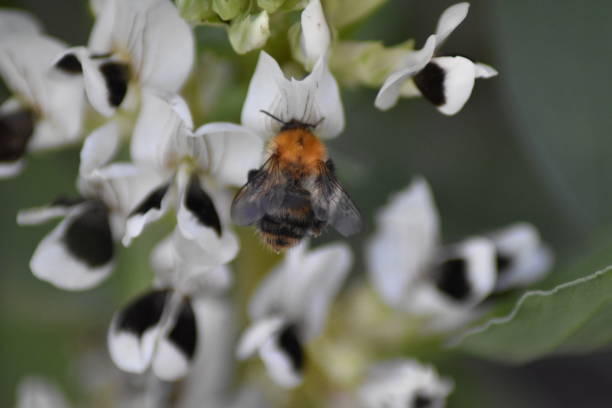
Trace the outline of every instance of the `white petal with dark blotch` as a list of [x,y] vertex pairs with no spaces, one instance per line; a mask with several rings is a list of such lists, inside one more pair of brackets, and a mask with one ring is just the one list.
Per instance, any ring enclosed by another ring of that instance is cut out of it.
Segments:
[[114,315],[109,329],[107,341],[110,354],[113,361],[119,368],[125,371],[135,373],[142,373],[150,367],[158,340],[159,340],[161,319],[172,292],[166,289],[157,289],[139,296]]
[[105,78],[100,68],[108,59],[97,58],[93,59],[88,49],[84,47],[74,47],[63,52],[56,60],[56,66],[61,70],[62,63],[68,58],[74,57],[79,62],[86,94],[89,101],[93,108],[101,114],[107,117],[113,116],[118,106],[111,103],[111,94]]
[[375,106],[381,110],[387,110],[395,106],[399,98],[402,87],[405,81],[413,76],[423,69],[429,62],[432,58],[436,47],[436,39],[435,35],[431,35],[427,40],[425,44],[421,50],[415,51],[409,54],[401,69],[391,74],[385,81],[377,95],[375,102]]
[[180,302],[174,321],[160,338],[154,353],[152,364],[153,371],[158,378],[167,381],[175,381],[185,376],[189,370],[197,349],[198,337],[204,335],[198,331],[194,309],[191,304],[191,300],[183,297]]
[[360,407],[367,408],[418,408],[422,407],[433,408],[444,408],[446,398],[452,391],[454,387],[452,380],[440,377],[434,367],[422,364],[414,360],[403,359],[383,362],[372,367],[366,380],[359,390]]
[[30,267],[35,276],[63,289],[76,290],[82,290],[90,288],[98,284],[108,276],[114,267],[114,246],[112,233],[109,221],[108,211],[102,203],[89,201],[75,207],[61,223],[41,241],[34,253],[30,262]]
[[276,336],[281,329],[285,322],[282,318],[273,316],[256,321],[244,331],[238,344],[236,354],[238,359],[242,360],[250,357],[256,353],[261,347],[271,339]]
[[29,34],[31,35],[42,34],[42,27],[39,21],[29,13],[16,9],[11,9],[3,8],[0,12],[0,40],[14,34]]
[[22,160],[12,162],[8,163],[0,163],[0,179],[5,178],[10,178],[15,176],[23,171],[24,165],[24,161]]
[[416,178],[408,187],[392,196],[387,205],[380,210],[376,216],[377,230],[366,246],[366,260],[370,280],[381,297],[390,305],[398,305],[402,302],[406,292],[414,281],[421,278],[431,263],[439,242],[439,218],[430,187],[424,178]]
[[492,293],[496,280],[496,267],[495,248],[491,240],[484,238],[471,238],[444,250],[446,253],[434,269],[433,276],[439,290],[444,293],[452,300],[465,305],[476,305]]
[[17,394],[16,408],[68,408],[69,404],[56,385],[42,378],[36,377],[27,377],[19,383]]
[[164,216],[170,207],[171,195],[169,192],[170,185],[167,183],[163,183],[150,191],[131,211],[126,221],[125,233],[122,239],[123,246],[129,246],[134,238],[138,237],[148,224],[155,222]]
[[261,164],[264,147],[262,139],[246,127],[224,122],[208,123],[195,131],[195,137],[202,137],[206,144],[208,154],[206,163],[200,165],[205,164],[209,174],[216,178],[220,183],[238,186],[245,185],[249,171],[258,168]]
[[165,0],[145,0],[135,1],[107,0],[97,17],[89,42],[89,47],[93,54],[101,54],[112,52],[127,54],[130,68],[141,84],[172,92],[178,91],[187,78],[193,64],[195,48],[193,34],[190,27],[179,15],[175,5]]
[[542,279],[550,270],[553,260],[553,254],[549,247],[542,243],[539,233],[533,225],[526,223],[515,224],[493,233],[491,237],[496,248],[498,275],[496,290],[505,290],[512,287],[525,286]]
[[310,0],[308,4],[301,14],[301,35],[300,40],[301,50],[306,60],[307,65],[312,66],[316,63],[318,59],[322,57],[328,52],[331,41],[331,35],[320,0]]
[[112,160],[118,150],[120,138],[119,131],[119,127],[118,122],[112,121],[94,130],[86,139],[81,150],[80,157],[80,164],[79,173],[83,178],[91,175],[97,170]]
[[283,328],[274,336],[270,338],[263,344],[259,350],[259,354],[266,367],[268,373],[274,382],[280,386],[286,388],[293,388],[297,386],[301,383],[305,360],[303,345],[293,326],[288,326]]
[[437,47],[440,47],[451,33],[459,26],[466,17],[468,13],[470,4],[466,2],[462,2],[449,7],[443,12],[438,21],[435,34],[437,39]]
[[286,106],[283,105],[283,88],[288,82],[277,62],[268,54],[263,50],[259,56],[258,62],[254,73],[250,82],[247,95],[242,109],[241,120],[242,124],[255,132],[264,138],[269,138],[275,136],[280,130],[283,125],[261,112],[262,109],[287,121],[291,119],[287,115]]
[[[442,94],[444,98],[441,104],[436,104],[439,111],[447,115],[453,115],[459,112],[471,95],[476,75],[474,63],[465,57],[457,56],[453,57],[437,57],[432,59],[432,63],[438,66],[443,72],[443,81],[441,85]],[[420,89],[422,94],[424,94],[423,89]],[[432,86],[438,86],[436,83]]]
[[204,189],[198,176],[181,171],[178,176],[179,204],[177,215],[177,225],[184,237],[195,241],[206,254],[205,258],[209,261],[203,265],[213,266],[228,262],[237,254],[239,244],[236,236],[221,220],[214,198]]

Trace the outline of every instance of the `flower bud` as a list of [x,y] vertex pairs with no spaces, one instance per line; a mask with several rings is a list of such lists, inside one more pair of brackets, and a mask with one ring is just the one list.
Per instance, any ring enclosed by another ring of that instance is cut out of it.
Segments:
[[258,14],[244,14],[235,18],[232,22],[229,28],[229,39],[232,46],[238,54],[244,54],[250,51],[263,47],[267,41],[270,35],[269,18],[267,11],[263,11]]

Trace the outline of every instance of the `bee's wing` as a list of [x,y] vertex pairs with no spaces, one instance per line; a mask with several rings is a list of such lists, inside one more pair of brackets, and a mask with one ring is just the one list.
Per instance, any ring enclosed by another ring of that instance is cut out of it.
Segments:
[[362,224],[360,213],[356,206],[335,177],[334,171],[331,163],[327,164],[322,162],[320,168],[320,173],[315,180],[312,191],[312,205],[316,218],[333,226],[338,232],[344,236],[350,236],[360,231]]
[[286,181],[276,162],[271,158],[258,170],[251,174],[248,181],[237,193],[232,203],[231,210],[231,216],[234,223],[242,226],[252,224],[260,219],[269,211],[280,207],[283,201]]

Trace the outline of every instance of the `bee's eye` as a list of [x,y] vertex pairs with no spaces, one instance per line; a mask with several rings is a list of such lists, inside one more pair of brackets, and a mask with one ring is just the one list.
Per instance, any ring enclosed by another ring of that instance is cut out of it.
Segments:
[[333,159],[328,159],[325,163],[326,167],[327,167],[329,172],[334,173],[335,171],[335,165],[332,160]]

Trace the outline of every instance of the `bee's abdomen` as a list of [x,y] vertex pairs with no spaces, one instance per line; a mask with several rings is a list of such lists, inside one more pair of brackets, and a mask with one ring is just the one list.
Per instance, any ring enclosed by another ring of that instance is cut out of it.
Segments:
[[258,221],[258,229],[265,243],[278,252],[287,249],[296,245],[305,237],[312,234],[315,219],[310,200],[310,194],[304,190],[289,191],[286,195],[282,206],[277,210],[269,212]]

